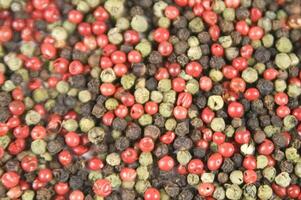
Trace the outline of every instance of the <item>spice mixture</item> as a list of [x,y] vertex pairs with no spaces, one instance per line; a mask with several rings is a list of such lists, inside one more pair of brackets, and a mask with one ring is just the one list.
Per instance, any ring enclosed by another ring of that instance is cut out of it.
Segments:
[[0,0],[0,199],[41,200],[234,200],[256,200],[301,199],[301,61],[301,0]]

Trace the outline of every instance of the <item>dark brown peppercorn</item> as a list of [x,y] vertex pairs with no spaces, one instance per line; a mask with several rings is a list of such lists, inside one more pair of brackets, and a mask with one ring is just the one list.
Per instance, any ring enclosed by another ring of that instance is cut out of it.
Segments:
[[228,174],[223,172],[220,172],[217,177],[217,179],[219,183],[223,184],[227,182],[229,178]]
[[[63,48],[60,53],[60,57],[62,57],[66,59],[70,60],[72,56],[72,49],[69,47],[65,47],[67,48]],[[73,41],[71,40],[76,39],[75,43],[76,42],[77,42],[78,39],[74,36],[71,36],[69,39],[69,41]]]
[[177,54],[175,55],[179,55],[182,54],[186,52],[188,48],[188,46],[187,42],[183,41],[181,41],[177,42],[174,46],[174,52]]
[[182,191],[178,196],[178,200],[192,200],[194,196],[191,190],[187,189],[183,189]]
[[204,158],[206,154],[206,149],[198,148],[193,148],[193,156],[197,158]]
[[260,130],[259,130],[257,131],[256,131],[253,138],[254,138],[255,143],[259,144],[263,142],[266,138],[266,136],[264,132]]
[[12,100],[12,99],[9,93],[7,92],[0,92],[0,107],[4,107],[9,105],[9,104]]
[[248,18],[250,14],[248,9],[243,7],[241,7],[235,10],[236,19],[237,18],[239,20],[244,20]]
[[271,57],[271,52],[267,49],[263,47],[258,48],[255,52],[254,57],[257,61],[261,63],[265,63],[269,61]]
[[146,80],[146,88],[151,91],[156,89],[157,87],[158,81],[153,77],[152,77]]
[[234,170],[235,166],[235,164],[230,158],[226,158],[223,163],[221,167],[222,171],[226,173],[229,173]]
[[127,121],[125,119],[119,118],[118,117],[114,119],[112,125],[113,129],[122,131],[126,129],[127,125]]
[[197,36],[200,42],[200,43],[207,44],[205,43],[210,43],[211,39],[210,34],[208,32],[202,31],[204,32],[199,33]]
[[182,16],[180,16],[175,20],[173,21],[173,25],[174,27],[179,29],[181,28],[185,28],[187,27],[187,23],[188,23],[186,18]]
[[164,187],[165,192],[171,197],[174,198],[179,194],[180,190],[179,186],[176,184],[171,182],[167,182]]
[[233,162],[234,160],[235,167],[239,168],[240,167],[241,167],[243,159],[243,156],[241,154],[237,153],[235,153],[232,158]]
[[80,189],[83,185],[83,181],[82,177],[78,176],[71,176],[69,180],[69,186],[74,190]]
[[64,169],[53,169],[53,174],[54,178],[56,181],[65,182],[69,179],[69,173],[70,175],[69,171],[68,171]]
[[85,76],[81,75],[74,75],[76,76],[71,76],[68,81],[69,81],[71,87],[77,88],[80,89],[85,87],[86,85],[86,83]]
[[145,137],[149,137],[153,139],[154,140],[155,140],[159,137],[161,133],[159,128],[157,126],[153,125],[149,125],[145,127],[144,130],[144,135]]
[[211,50],[210,52],[210,48],[208,44],[201,44],[200,47],[202,52],[202,56],[206,56],[210,54]]
[[6,107],[0,107],[0,122],[6,122],[11,115],[9,109]]
[[187,55],[186,54],[182,54],[177,57],[177,61],[181,66],[185,66],[189,61],[189,59]]
[[144,10],[139,6],[135,6],[130,9],[130,14],[132,17],[136,15],[144,15]]
[[132,71],[135,76],[139,77],[143,77],[146,73],[146,68],[145,64],[141,63],[135,63],[137,64],[133,64],[132,67]]
[[72,52],[72,58],[73,60],[77,60],[81,62],[82,63],[86,63],[86,62],[88,58],[88,54],[89,53],[78,50],[74,49]]
[[[88,90],[93,94],[99,94],[99,89],[100,81],[97,79],[91,79],[87,84]],[[84,84],[83,82],[82,84]]]
[[14,159],[15,160],[9,160],[6,162],[4,167],[6,171],[11,171],[18,172],[20,169],[20,165],[19,161]]
[[128,139],[125,137],[121,137],[117,139],[115,143],[115,146],[118,151],[122,151],[129,147],[130,143]]
[[162,58],[161,54],[157,51],[152,51],[149,56],[148,59],[150,63],[154,64],[158,64],[162,63]]
[[3,198],[6,196],[6,191],[5,187],[1,184],[0,185],[0,197]]
[[155,127],[156,126],[160,128],[163,128],[165,125],[165,119],[162,115],[157,113],[157,115],[156,113],[153,117]]
[[173,147],[178,150],[188,150],[192,148],[193,144],[192,140],[191,139],[186,137],[180,137],[182,136],[178,137],[174,140]]
[[121,199],[124,200],[135,200],[136,198],[136,194],[134,190],[122,189],[121,192]]
[[239,32],[235,31],[233,31],[232,33],[231,31],[231,36],[233,43],[233,45],[239,45],[242,41],[242,37]]
[[261,115],[259,118],[260,123],[261,127],[265,127],[269,125],[270,125],[270,116],[268,115]]
[[180,31],[177,32],[177,36],[180,40],[187,41],[187,40],[190,36],[190,31],[186,28],[182,28],[178,30]]
[[286,145],[286,140],[287,142],[285,135],[282,133],[277,133],[273,135],[272,139],[273,143],[277,146],[276,147],[280,148],[284,148]]
[[55,193],[53,190],[53,189],[46,188],[42,188],[37,191],[35,199],[38,200],[51,200],[51,199]]
[[141,137],[141,133],[142,131],[140,126],[134,123],[130,123],[132,124],[129,124],[126,130],[126,137],[131,140],[136,140]]
[[283,159],[285,156],[284,152],[278,149],[275,149],[274,154],[273,152],[273,157],[276,161],[280,161],[283,160]]
[[82,116],[91,118],[90,115],[91,117],[92,108],[93,104],[92,106],[92,102],[87,102],[89,103],[82,104],[80,107],[80,112]]
[[294,167],[293,163],[289,162],[291,161],[283,160],[285,161],[281,161],[279,167],[281,171],[282,172],[286,172],[290,174],[293,173]]
[[219,26],[222,32],[227,34],[231,33],[234,29],[234,24],[232,22],[224,20],[220,20],[219,22]]
[[158,158],[164,157],[163,156],[168,154],[168,146],[165,144],[160,143],[160,145],[159,143],[154,151],[154,155]]
[[185,121],[178,123],[175,130],[175,134],[179,136],[184,136],[189,133],[189,122],[190,121],[186,120]]
[[210,62],[210,67],[216,69],[220,69],[226,64],[224,59],[222,57],[218,57],[215,56],[211,57]]
[[106,110],[104,106],[103,105],[95,104],[92,110],[92,113],[90,113],[96,117],[96,118],[100,118],[105,114]]

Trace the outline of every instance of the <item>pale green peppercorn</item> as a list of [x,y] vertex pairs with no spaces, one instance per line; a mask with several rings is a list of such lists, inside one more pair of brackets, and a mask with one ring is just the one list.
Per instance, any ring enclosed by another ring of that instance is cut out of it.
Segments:
[[79,98],[80,102],[85,103],[89,102],[92,98],[92,96],[89,90],[81,90],[80,92],[79,90],[78,96],[78,100]]
[[189,22],[188,26],[190,30],[194,33],[198,33],[204,30],[204,24],[201,18],[200,17],[196,17],[194,18]]
[[219,110],[222,109],[224,105],[224,101],[222,97],[218,95],[211,95],[213,96],[209,96],[207,103],[208,107],[211,109],[217,111],[215,110]]
[[206,172],[202,174],[201,177],[202,182],[207,183],[213,183],[215,178],[215,174],[213,173],[208,173]]
[[214,0],[213,6],[213,10],[214,12],[219,14],[223,12],[226,8],[226,7],[225,3],[221,0],[216,0],[215,2]]
[[59,81],[56,86],[56,89],[59,93],[64,94],[68,92],[69,90],[69,83],[65,81],[61,80],[63,81]]
[[265,178],[271,182],[274,181],[275,177],[276,177],[276,173],[277,173],[275,168],[273,167],[266,167],[263,171],[263,173],[262,173]]
[[216,69],[211,69],[209,73],[209,77],[213,80],[211,81],[217,82],[221,81],[223,78],[223,74],[220,70]]
[[254,69],[256,69],[259,74],[261,74],[265,71],[266,67],[265,64],[261,63],[257,63],[254,65]]
[[171,24],[171,20],[169,18],[165,17],[160,17],[158,21],[158,27],[167,28],[169,28],[170,24]]
[[242,145],[241,144],[240,150],[243,154],[244,155],[253,155],[255,151],[255,145],[252,143],[247,143]]
[[256,186],[253,184],[248,184],[244,185],[243,189],[243,193],[244,199],[249,200],[256,200],[257,190]]
[[193,95],[199,92],[199,84],[197,80],[195,79],[190,79],[186,84],[185,91]]
[[191,36],[189,37],[187,42],[188,42],[189,47],[196,47],[200,44],[198,38],[195,36]]
[[105,83],[112,83],[116,78],[116,76],[114,70],[112,68],[108,68],[106,69],[105,69],[101,72],[100,77],[101,81]]
[[171,103],[161,103],[159,106],[159,112],[163,117],[167,117],[166,118],[171,116],[173,111],[174,105]]
[[79,126],[82,132],[86,133],[87,132],[90,130],[94,127],[95,127],[95,123],[93,119],[91,118],[84,117],[80,119]]
[[233,137],[235,130],[232,125],[228,125],[225,129],[224,132],[226,136],[230,138]]
[[66,119],[68,120],[64,120],[62,124],[62,127],[68,131],[73,131],[77,130],[78,126],[78,124],[76,120],[72,119]]
[[237,200],[241,199],[242,193],[243,192],[241,188],[236,184],[231,184],[226,185],[226,197],[231,200]]
[[283,120],[284,128],[288,131],[292,129],[297,125],[298,121],[294,115],[287,115]]
[[192,79],[193,79],[193,77],[187,74],[185,74],[187,73],[183,70],[182,69],[179,75],[179,77],[183,78],[184,80],[188,81]]
[[152,116],[148,114],[143,114],[138,120],[139,124],[142,126],[146,126],[152,124],[153,120]]
[[157,89],[162,92],[167,92],[171,90],[171,80],[169,79],[161,79],[158,83]]
[[129,189],[134,189],[134,187],[136,183],[135,181],[122,181],[122,188]]
[[242,75],[241,75],[244,80],[248,83],[252,83],[256,82],[258,78],[258,74],[256,70],[253,68],[249,67],[245,69],[242,73]]
[[288,96],[295,98],[301,95],[301,87],[300,87],[296,84],[289,84],[288,86],[288,90],[287,92]]
[[225,122],[223,118],[214,118],[211,122],[210,126],[212,130],[218,132],[222,132],[225,128]]
[[46,101],[49,97],[47,89],[43,88],[38,88],[34,90],[32,96],[35,102],[40,103]]
[[170,118],[166,120],[165,125],[166,130],[172,131],[173,130],[176,128],[177,122],[174,118]]
[[148,187],[152,186],[151,185],[149,181],[139,180],[138,180],[135,185],[135,190],[140,194],[144,194],[144,193]]
[[192,158],[192,156],[189,151],[185,150],[181,150],[177,152],[177,161],[182,165],[187,165]]
[[116,109],[119,104],[117,100],[114,98],[110,98],[106,100],[105,103],[105,108],[109,110],[113,110]]
[[109,12],[111,16],[115,18],[119,18],[124,14],[125,10],[125,5],[124,7],[125,0],[108,0],[106,1],[105,1],[104,5],[105,9]]
[[282,187],[286,187],[290,185],[291,179],[288,173],[286,172],[282,172],[276,176],[275,179],[276,184],[277,184]]
[[86,0],[90,7],[93,8],[98,7],[96,6],[101,5],[99,4],[105,2],[102,0]]
[[152,49],[151,43],[147,40],[143,40],[135,46],[135,49],[139,51],[141,53],[142,57],[146,57],[147,56],[151,53]]
[[33,200],[35,196],[35,192],[32,190],[25,190],[22,195],[21,198],[23,200]]
[[164,12],[164,10],[168,5],[167,3],[161,0],[157,2],[153,5],[153,7],[154,15],[158,17],[163,17],[164,15],[163,10]]
[[105,130],[103,128],[99,127],[95,127],[91,129],[88,132],[88,140],[94,144],[99,144],[104,140],[105,134]]
[[144,78],[138,78],[136,81],[135,85],[135,89],[141,88],[145,88],[146,86],[146,79]]
[[129,28],[130,24],[129,20],[127,18],[123,17],[119,18],[118,18],[116,22],[116,27],[120,30],[127,30]]
[[287,87],[286,81],[285,80],[277,79],[274,81],[275,89],[275,91],[278,92],[284,92]]
[[243,175],[242,171],[238,170],[233,170],[235,171],[232,171],[229,177],[232,183],[235,184],[239,185],[243,183]]
[[3,147],[1,148],[6,149],[9,144],[10,144],[11,140],[9,136],[7,135],[3,135],[5,136],[0,136],[0,147]]
[[163,188],[162,190],[161,188],[160,193],[160,200],[170,200],[170,196],[168,196],[168,195]]
[[[108,31],[107,36],[108,34],[108,39],[110,42],[111,43],[117,45],[121,44],[123,40],[123,36],[119,29],[115,27],[116,28],[112,28]],[[111,69],[113,68],[109,68],[107,69]]]
[[152,164],[153,162],[153,158],[151,153],[149,152],[142,152],[139,157],[139,163],[143,166],[147,166]]
[[4,56],[4,61],[5,63],[11,71],[15,71],[21,68],[23,63],[21,59],[17,57],[17,54],[12,52],[8,53],[8,54]]
[[120,156],[118,153],[111,153],[107,155],[106,159],[106,163],[112,166],[116,166],[120,165],[121,161]]
[[294,172],[299,178],[301,178],[301,162],[299,162],[295,165]]
[[187,177],[187,183],[190,185],[194,186],[198,184],[199,184],[200,180],[198,175],[196,174],[188,174]]
[[127,90],[133,87],[135,83],[136,77],[134,74],[130,73],[131,74],[127,74],[121,77],[121,84],[123,88]]
[[46,152],[40,155],[40,156],[43,160],[49,162],[50,160],[51,162],[53,158],[50,153]]
[[288,54],[284,53],[280,53],[276,55],[275,59],[275,63],[279,69],[285,70],[285,69],[289,68],[291,64],[291,60]]
[[150,93],[146,88],[137,88],[134,93],[135,98],[136,102],[142,104],[146,103],[149,99]]
[[88,13],[90,9],[90,8],[87,2],[83,1],[79,1],[77,4],[76,10],[77,9],[79,11],[83,13]]
[[230,48],[226,48],[225,51],[225,56],[227,60],[231,61],[235,58],[238,57],[239,53],[239,51],[237,47],[228,47]]
[[274,36],[271,34],[266,34],[262,39],[263,45],[264,47],[269,48],[273,46],[274,42]]
[[232,36],[221,36],[218,40],[221,45],[223,48],[227,48],[231,47],[231,46],[233,42],[233,41],[231,37]]
[[285,150],[285,155],[287,159],[287,160],[292,161],[293,161],[293,162],[298,160],[300,158],[300,154],[299,156],[297,149],[293,147],[290,147]]
[[1,89],[7,92],[9,92],[15,89],[16,87],[16,85],[10,80],[6,80],[2,86]]
[[132,18],[131,23],[131,27],[138,32],[144,32],[148,29],[149,25],[148,27],[148,22],[146,18],[144,17],[146,16],[136,15]]
[[258,190],[258,194],[257,194],[259,198],[263,200],[267,200],[271,198],[273,194],[273,192],[272,188],[268,185],[262,185],[260,186],[259,186]]
[[192,46],[194,47],[190,47],[187,52],[187,56],[188,56],[190,60],[197,60],[201,58],[202,56],[202,50],[200,46]]
[[231,8],[226,8],[226,10],[225,8],[223,12],[222,15],[223,13],[223,18],[228,21],[234,21],[235,19],[235,9]]
[[225,191],[223,187],[216,187],[213,194],[213,198],[215,198],[217,200],[224,200],[226,197]]
[[26,124],[29,125],[34,125],[39,123],[41,119],[41,115],[37,112],[33,110],[31,110],[27,112],[25,118]]
[[34,154],[39,155],[40,155],[46,152],[47,143],[42,139],[37,139],[31,142],[31,150]]
[[265,17],[258,20],[258,25],[263,28],[265,32],[270,32],[272,29],[272,23],[270,19]]
[[170,103],[175,103],[176,99],[176,97],[177,93],[173,90],[168,90],[170,91],[164,92],[163,97],[163,102]]
[[20,45],[20,49],[21,53],[29,57],[32,57],[34,53],[37,46],[35,42],[31,41],[27,41],[29,42],[22,42],[21,47]]
[[150,176],[150,174],[148,168],[145,166],[140,166],[136,169],[137,175],[139,180],[147,180]]
[[281,37],[276,43],[276,47],[279,52],[283,53],[287,53],[291,52],[291,51],[293,47],[293,46],[290,40],[286,37]]
[[102,174],[98,171],[91,171],[93,170],[89,171],[88,180],[92,181],[90,182],[95,182],[96,180],[101,179],[103,178]]
[[299,64],[300,60],[296,54],[294,53],[290,53],[289,56],[291,61],[291,65],[294,66],[298,64]]
[[113,188],[117,188],[120,187],[122,182],[121,183],[121,179],[120,179],[118,174],[114,173],[112,174],[108,175],[110,176],[105,177],[105,179],[110,181],[111,185]]
[[157,103],[159,103],[163,101],[163,94],[161,92],[157,91],[152,91],[150,97],[151,100]]
[[65,41],[68,37],[68,33],[65,29],[64,27],[58,26],[56,27],[53,29],[52,28],[51,35],[56,41]]
[[[0,71],[1,73],[5,73],[6,71],[6,66],[2,63],[0,63]],[[1,45],[0,44],[0,46],[1,46]]]
[[268,158],[264,155],[258,155],[256,158],[256,168],[259,169],[264,169],[268,164]]

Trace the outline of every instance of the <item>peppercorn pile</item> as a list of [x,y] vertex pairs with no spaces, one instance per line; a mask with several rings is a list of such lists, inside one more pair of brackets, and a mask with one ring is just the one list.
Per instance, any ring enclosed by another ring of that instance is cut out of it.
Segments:
[[0,0],[0,199],[44,200],[212,200],[301,199],[301,109],[300,105],[301,99],[301,0]]

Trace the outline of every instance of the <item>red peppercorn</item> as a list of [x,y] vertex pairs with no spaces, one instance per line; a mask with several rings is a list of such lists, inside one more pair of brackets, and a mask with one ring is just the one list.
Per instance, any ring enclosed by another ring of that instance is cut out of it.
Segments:
[[177,106],[181,106],[188,109],[191,106],[192,102],[192,95],[190,93],[186,92],[183,92],[179,94],[177,100]]
[[226,142],[224,143],[219,145],[218,148],[218,152],[224,157],[228,158],[232,156],[233,156],[235,149],[234,145],[232,143]]
[[185,87],[186,87],[186,83],[184,79],[180,77],[178,77],[172,80],[172,89],[176,92],[180,92],[184,91]]
[[181,66],[177,63],[171,63],[173,64],[169,64],[167,67],[169,73],[172,77],[176,77],[180,74],[181,70]]
[[182,120],[186,118],[187,116],[187,112],[188,112],[186,108],[182,106],[176,106],[173,110],[173,114],[176,119]]
[[38,160],[35,156],[27,155],[28,156],[24,156],[21,161],[21,166],[24,171],[28,172],[32,172],[36,170],[38,166]]
[[251,139],[251,135],[250,131],[246,130],[237,130],[235,133],[235,137],[234,135],[235,141],[239,144],[245,144],[249,143],[250,139]]
[[158,104],[156,102],[150,101],[146,103],[145,104],[144,108],[146,113],[152,115],[156,114],[158,111]]
[[53,59],[56,55],[57,52],[55,47],[54,46],[54,45],[47,43],[43,43],[41,46],[41,52],[44,58],[50,60],[48,59]]
[[287,194],[290,198],[294,199],[298,197],[300,193],[300,186],[299,186],[295,184],[294,185],[290,185],[286,190],[287,190]]
[[61,151],[58,155],[58,159],[60,163],[64,166],[67,166],[72,163],[73,156],[72,155],[68,150],[65,150]]
[[243,57],[248,59],[251,58],[252,55],[254,50],[252,46],[249,44],[247,44],[243,46],[240,50],[240,55]]
[[194,174],[201,175],[204,171],[204,165],[202,161],[203,160],[197,159],[193,159],[189,161],[187,168],[188,172]]
[[240,0],[226,0],[224,1],[227,8],[238,8],[240,4]]
[[199,195],[203,197],[207,197],[212,196],[213,193],[215,189],[215,186],[211,183],[201,183],[198,187],[198,191]]
[[48,7],[48,6],[50,2],[49,0],[32,0],[32,4],[34,8],[39,10],[43,10]]
[[237,93],[242,92],[244,92],[246,88],[246,84],[244,80],[242,78],[236,77],[232,79],[230,83],[230,86],[231,90]]
[[212,137],[212,141],[215,143],[219,145],[225,142],[226,136],[224,133],[220,132],[214,132]]
[[98,195],[102,197],[106,197],[110,195],[112,191],[112,189],[111,182],[109,180],[105,179],[99,179],[95,181],[93,187],[93,191],[94,191],[96,195]]
[[205,76],[202,76],[199,81],[200,89],[206,92],[210,91],[212,89],[213,85],[212,81],[209,77]]
[[265,139],[264,142],[259,145],[257,149],[258,153],[264,155],[270,155],[274,150],[274,146],[273,142],[267,139]]
[[96,21],[94,22],[93,22],[91,26],[92,32],[93,34],[97,35],[101,35],[107,31],[107,26],[105,22],[101,21]]
[[78,25],[77,29],[79,34],[83,36],[88,36],[92,34],[92,31],[91,24],[90,24],[86,22],[82,22]]
[[193,61],[193,62],[188,63],[185,68],[185,70],[186,74],[187,74],[194,77],[199,77],[202,72],[202,68],[201,64],[200,64],[197,62]]
[[[297,119],[299,121],[301,121],[301,108],[299,107],[297,108],[295,108],[292,113]],[[0,130],[0,134],[1,136],[1,132]]]
[[[19,125],[21,126],[17,126],[13,131],[13,136],[14,134],[15,138],[24,139],[28,137],[29,135],[29,127],[26,125]],[[0,135],[5,135],[9,129],[7,125],[3,123],[4,124],[0,124]]]
[[214,153],[211,155],[210,156],[207,162],[207,166],[209,170],[213,171],[218,170],[221,166],[223,162],[223,158],[221,154],[219,153]]
[[177,7],[175,6],[167,6],[164,11],[165,16],[169,19],[172,20],[176,19],[179,15],[179,11]]
[[262,13],[261,10],[257,9],[259,8],[254,7],[252,8],[251,9],[250,15],[252,15],[250,17],[252,22],[256,22],[257,21],[262,17]]
[[289,107],[284,105],[283,106],[279,106],[276,110],[277,117],[278,116],[281,118],[283,118],[290,114],[290,112],[291,112]]
[[288,102],[288,95],[286,93],[282,92],[279,92],[274,95],[274,100],[277,105],[283,106],[287,104]]
[[280,186],[275,183],[273,183],[272,186],[272,188],[276,195],[282,198],[283,198],[287,195],[286,188]]
[[7,26],[1,26],[0,29],[0,43],[2,43],[7,42],[11,40],[13,36],[13,32],[11,28]]
[[188,4],[188,0],[175,0],[175,3],[179,6],[183,7],[187,5]]
[[69,61],[67,59],[63,58],[58,58],[53,62],[53,66],[56,73],[60,73],[63,74],[67,72],[68,71]]
[[242,104],[237,102],[232,102],[228,105],[228,109],[227,111],[230,117],[235,118],[241,118],[243,116],[244,112],[244,108]]
[[124,163],[130,164],[135,162],[138,158],[137,151],[136,153],[135,149],[132,148],[128,148],[121,153],[121,158]]
[[215,113],[208,107],[207,107],[202,110],[201,117],[202,121],[208,124],[212,121],[215,116]]
[[257,180],[257,173],[253,170],[248,170],[244,171],[243,175],[243,179],[246,184],[252,184],[256,182]]
[[128,114],[128,109],[125,105],[121,104],[120,103],[114,111],[114,113],[117,117],[121,118],[125,118]]
[[122,168],[120,172],[120,178],[124,181],[134,181],[136,179],[137,173],[135,169],[129,168]]
[[18,185],[20,180],[20,175],[15,172],[11,171],[10,172],[6,172],[2,175],[1,180],[2,185],[7,188],[12,188]]
[[135,50],[132,50],[128,53],[127,58],[130,63],[140,63],[142,60],[142,56],[140,52]]
[[68,21],[70,21],[72,23],[77,24],[81,23],[83,19],[83,15],[80,11],[76,10],[71,10],[70,12],[69,10],[68,17]]
[[101,159],[96,157],[94,157],[88,160],[88,168],[91,170],[95,170],[93,171],[98,170],[99,170],[103,168],[104,166],[104,165]]
[[216,13],[210,10],[205,10],[202,15],[203,18],[206,24],[207,23],[208,25],[212,25],[211,26],[216,24],[218,19],[218,17]]
[[69,65],[69,70],[70,74],[74,75],[78,75],[83,73],[84,72],[84,68],[83,64],[79,61],[77,60],[72,61]]
[[108,36],[104,34],[101,34],[96,36],[96,41],[97,45],[101,48],[103,48],[107,45],[108,45],[109,42],[108,37]]
[[70,147],[75,147],[79,145],[80,143],[80,137],[77,133],[73,132],[68,132],[65,136],[65,143]]
[[195,15],[196,16],[201,17],[205,9],[204,8],[202,5],[203,4],[195,4],[197,5],[193,6],[193,12]]
[[232,79],[238,76],[238,70],[232,66],[230,65],[226,65],[222,68],[222,72],[224,76],[228,79]]
[[279,72],[275,69],[273,68],[269,68],[267,69],[263,72],[263,76],[265,80],[273,80],[277,77],[278,73]]
[[56,194],[61,195],[66,195],[64,194],[68,193],[69,189],[69,187],[67,183],[61,182],[57,182],[59,183],[55,184],[54,189],[56,193]]
[[160,137],[160,141],[165,144],[171,144],[174,140],[176,136],[174,132],[170,131],[167,131],[165,134]]
[[51,181],[53,177],[52,172],[50,169],[44,168],[46,169],[41,169],[38,173],[38,177],[40,181],[45,182],[49,182]]
[[121,102],[126,106],[129,107],[133,105],[134,105],[135,101],[135,97],[131,94],[130,93],[127,93],[123,94],[120,98]]
[[240,33],[240,34],[244,36],[248,35],[250,29],[249,28],[248,23],[247,25],[246,21],[242,20],[237,22],[235,27],[236,31]]
[[0,136],[2,136],[6,135],[9,130],[9,128],[7,124],[0,122]]
[[167,41],[169,38],[169,34],[170,36],[168,29],[159,27],[159,28],[156,29],[153,33],[153,38],[156,42],[160,43],[164,41]]
[[102,21],[106,21],[109,17],[109,13],[101,6],[98,7],[94,10],[93,15],[94,16],[96,20]]
[[256,158],[252,155],[246,155],[244,158],[243,163],[243,167],[247,169],[248,170],[252,170],[256,169],[257,165],[256,162]]
[[159,191],[155,188],[151,188],[153,187],[149,188],[145,191],[144,196],[144,200],[160,200],[160,195]]
[[247,68],[248,65],[247,60],[246,58],[242,57],[236,57],[238,58],[234,58],[232,62],[232,66],[238,70],[238,71],[242,71]]
[[168,70],[166,68],[162,67],[158,69],[155,75],[155,78],[158,80],[167,79],[169,76]]
[[152,138],[148,137],[145,137],[141,139],[139,143],[139,147],[141,151],[146,152],[151,152],[154,148],[154,140],[153,142]]
[[126,61],[126,54],[124,52],[120,51],[115,51],[113,52],[112,52],[111,56],[111,60],[114,64],[118,64],[125,63]]
[[114,65],[113,69],[115,73],[115,74],[117,77],[121,77],[127,73],[128,71],[128,67],[124,64],[117,64],[115,65]]
[[254,26],[250,28],[248,35],[251,40],[259,40],[263,37],[264,33],[264,32],[262,28],[258,26]]
[[102,95],[107,96],[112,96],[116,91],[115,85],[111,83],[102,83],[100,86],[100,91]]
[[256,88],[249,88],[245,91],[244,96],[245,98],[250,101],[253,101],[258,99],[260,95],[259,90]]
[[162,41],[164,42],[159,43],[158,48],[159,53],[163,56],[168,56],[172,53],[173,49],[173,45],[170,43],[166,41]]
[[31,131],[31,133],[30,133],[33,140],[40,139],[44,139],[46,137],[47,133],[46,128],[40,125],[36,125]]
[[82,192],[79,190],[76,190],[72,191],[69,195],[69,200],[84,200],[85,197],[84,196],[83,192]]
[[217,41],[220,36],[220,30],[219,26],[215,25],[211,26],[210,25],[209,32],[209,33],[211,37],[211,38],[213,41]]
[[23,114],[25,110],[25,106],[23,102],[18,100],[15,100],[9,103],[9,108],[10,112],[14,115],[21,115]]
[[134,30],[126,30],[124,33],[124,39],[125,43],[129,43],[129,44],[133,45],[137,44],[140,40],[140,37],[138,32]]
[[144,109],[142,105],[140,104],[134,104],[131,108],[130,112],[130,116],[134,119],[137,119],[141,117],[144,113]]
[[8,150],[10,154],[15,155],[19,154],[19,153],[25,149],[25,140],[23,139],[16,139],[16,140],[10,143],[8,147]]
[[186,175],[188,173],[186,167],[183,165],[179,165],[177,168],[177,173],[181,175]]
[[217,43],[215,43],[211,45],[211,53],[215,56],[220,57],[224,55],[224,51],[223,47],[219,44]]
[[174,162],[173,158],[169,156],[166,155],[162,157],[158,162],[158,166],[160,170],[165,171],[169,171],[173,169],[175,163]]

